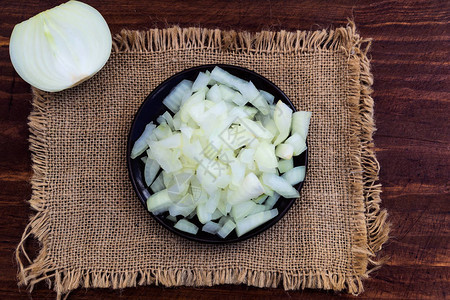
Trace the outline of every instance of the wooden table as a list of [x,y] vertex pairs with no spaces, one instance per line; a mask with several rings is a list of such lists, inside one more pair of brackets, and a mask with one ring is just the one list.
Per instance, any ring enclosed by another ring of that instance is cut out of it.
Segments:
[[[384,189],[382,196],[384,206],[389,210],[392,227],[391,238],[381,254],[392,257],[387,264],[365,281],[366,292],[359,298],[385,298],[410,299],[425,298],[444,299],[449,297],[450,259],[449,243],[450,227],[449,208],[450,138],[449,125],[449,53],[450,45],[449,27],[450,3],[446,1],[329,1],[231,1],[145,1],[104,0],[100,1],[87,1],[102,13],[114,34],[124,27],[131,29],[144,29],[168,24],[254,31],[265,29],[310,30],[346,25],[348,18],[354,19],[362,36],[373,38],[372,57],[374,83],[375,114],[378,130],[375,137],[378,158],[382,167],[380,176]],[[27,201],[31,193],[29,180],[32,173],[28,141],[27,117],[31,108],[30,86],[17,76],[10,62],[8,51],[9,37],[14,25],[44,10],[57,5],[60,1],[23,1],[1,0],[0,43],[0,299],[28,298],[28,294],[18,289],[15,277],[17,269],[13,257],[13,252],[31,213]],[[72,299],[99,298],[132,298],[136,297],[208,299],[219,296],[236,299],[245,298],[326,298],[335,294],[314,290],[286,292],[281,289],[261,289],[243,286],[219,286],[211,288],[172,288],[150,287],[129,288],[121,291],[100,289],[78,290],[71,294]],[[40,284],[32,294],[34,298],[54,298],[55,294]]]

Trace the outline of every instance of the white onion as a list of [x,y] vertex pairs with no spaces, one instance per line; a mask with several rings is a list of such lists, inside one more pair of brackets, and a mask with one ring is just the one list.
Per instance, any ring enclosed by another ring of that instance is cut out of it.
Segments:
[[15,26],[10,39],[10,55],[12,63],[19,76],[31,85],[48,92],[57,92],[72,87],[93,76],[104,66],[110,55],[112,43],[111,33],[105,20],[97,10],[86,4],[76,1],[70,1],[39,14]]

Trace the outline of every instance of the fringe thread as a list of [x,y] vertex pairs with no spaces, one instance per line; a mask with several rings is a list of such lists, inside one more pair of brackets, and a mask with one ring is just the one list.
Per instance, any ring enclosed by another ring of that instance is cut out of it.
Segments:
[[[382,245],[388,238],[389,227],[386,222],[387,212],[379,208],[381,187],[378,181],[379,166],[374,153],[372,136],[375,129],[373,117],[372,78],[367,52],[370,46],[370,41],[361,39],[356,32],[354,23],[350,21],[347,27],[328,31],[324,30],[311,32],[303,31],[290,32],[284,31],[276,32],[264,31],[256,33],[214,30],[197,28],[184,28],[152,29],[146,32],[123,30],[113,38],[113,52],[152,52],[173,51],[185,49],[203,49],[213,51],[231,51],[241,53],[280,53],[322,51],[341,51],[348,57],[350,82],[349,108],[354,120],[351,125],[351,151],[350,156],[352,182],[351,189],[355,211],[353,221],[355,230],[352,246],[352,264],[355,271],[351,274],[323,271],[291,273],[283,273],[263,271],[254,271],[243,268],[218,270],[214,271],[178,269],[158,270],[141,270],[137,272],[110,273],[99,271],[70,269],[59,269],[49,261],[47,253],[50,247],[50,221],[46,207],[47,179],[47,110],[48,100],[45,94],[34,88],[33,112],[29,116],[30,138],[34,175],[31,181],[33,193],[29,204],[37,211],[26,228],[15,254],[19,269],[18,276],[20,285],[28,286],[31,291],[36,283],[44,281],[57,292],[58,298],[79,287],[95,287],[121,289],[127,287],[152,284],[167,286],[210,286],[220,284],[245,284],[258,287],[277,287],[281,282],[284,289],[289,290],[311,288],[328,289],[338,291],[345,290],[356,295],[363,291],[362,279],[368,278],[369,273],[380,266],[383,261],[375,261],[375,253],[381,249]],[[33,260],[28,256],[23,244],[32,235],[38,239],[42,245],[39,255]]]

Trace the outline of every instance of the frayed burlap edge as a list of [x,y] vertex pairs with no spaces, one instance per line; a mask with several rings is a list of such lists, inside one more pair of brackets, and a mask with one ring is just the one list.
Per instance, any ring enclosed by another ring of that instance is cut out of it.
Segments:
[[[47,179],[47,94],[33,89],[33,110],[29,116],[30,136],[30,149],[32,153],[33,169],[31,207],[37,211],[26,228],[15,254],[19,269],[18,276],[20,285],[28,286],[31,291],[36,283],[44,281],[57,292],[58,298],[76,288],[83,287],[121,288],[152,284],[167,286],[210,286],[220,284],[245,284],[258,287],[277,287],[281,282],[285,290],[310,288],[329,289],[337,291],[345,290],[356,295],[363,291],[362,280],[382,263],[374,258],[388,237],[389,227],[386,222],[387,212],[379,208],[381,187],[378,183],[379,166],[374,153],[372,136],[375,129],[373,117],[373,100],[371,96],[372,77],[367,53],[371,41],[361,39],[356,32],[354,25],[351,21],[347,27],[329,31],[263,32],[256,33],[173,27],[166,29],[153,29],[146,32],[123,30],[114,37],[113,52],[159,52],[186,49],[203,49],[213,51],[229,51],[241,53],[283,53],[321,51],[342,51],[349,59],[349,108],[352,116],[349,161],[350,159],[352,183],[350,187],[354,208],[353,222],[354,230],[352,245],[352,265],[354,269],[352,273],[334,273],[324,270],[289,273],[254,271],[246,268],[226,269],[212,271],[179,269],[157,270],[141,270],[137,272],[125,272],[113,273],[89,270],[74,270],[58,269],[49,259],[47,252],[51,239],[48,212],[46,207]],[[25,251],[24,243],[32,235],[41,242],[41,250],[36,258],[32,261]]]

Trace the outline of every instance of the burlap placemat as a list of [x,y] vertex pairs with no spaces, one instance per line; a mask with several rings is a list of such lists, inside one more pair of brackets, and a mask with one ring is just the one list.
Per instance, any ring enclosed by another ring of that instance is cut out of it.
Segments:
[[[361,282],[375,263],[374,257],[387,237],[386,212],[379,208],[378,164],[373,153],[372,134],[374,130],[370,66],[366,53],[369,44],[355,32],[355,27],[351,24],[345,28],[328,31],[266,32],[253,33],[189,28],[154,29],[147,32],[123,31],[115,37],[113,53],[107,64],[95,77],[76,87],[59,93],[46,93],[34,90],[33,109],[29,119],[33,170],[31,207],[36,210],[17,250],[20,283],[31,287],[43,279],[61,295],[79,287],[105,287],[120,288],[150,284],[169,286],[209,286],[219,284],[245,284],[260,287],[276,287],[281,284],[287,290],[309,288],[344,290],[357,295],[364,289]],[[125,159],[127,135],[135,113],[146,96],[161,82],[175,73],[194,66],[212,63],[224,63],[242,66],[255,71],[271,80],[283,90],[299,109],[312,111],[309,145],[309,169],[301,196],[285,217],[268,231],[243,242],[227,245],[208,245],[189,241],[175,235],[156,223],[138,201],[128,178]],[[42,244],[37,258],[30,259],[22,244],[33,234]]]

